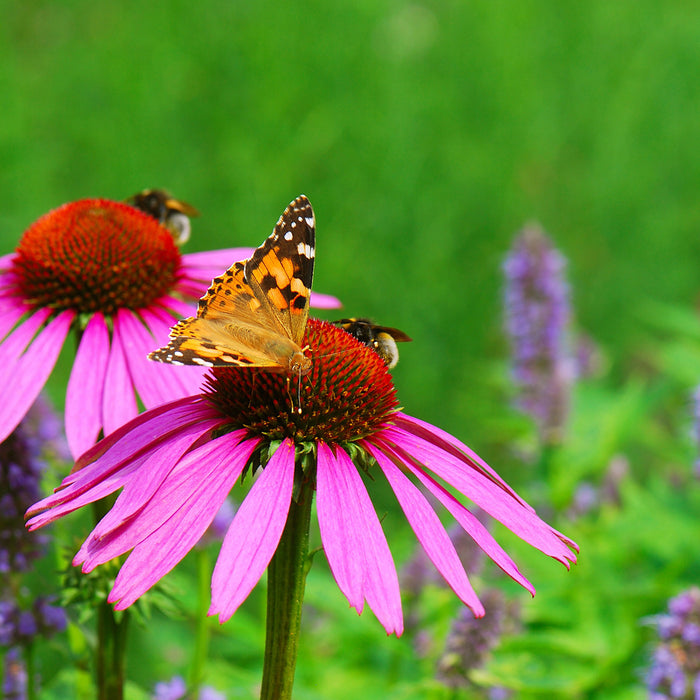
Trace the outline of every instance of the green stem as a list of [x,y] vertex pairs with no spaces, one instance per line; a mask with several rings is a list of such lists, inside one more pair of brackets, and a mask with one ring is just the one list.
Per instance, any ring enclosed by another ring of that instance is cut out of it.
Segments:
[[[98,700],[122,700],[124,695],[125,668],[126,662],[126,644],[129,615],[128,611],[116,613],[105,598],[97,606],[96,676],[97,694]],[[113,499],[106,498],[93,504],[93,513],[95,522],[99,522],[113,503]]]
[[193,656],[189,677],[189,687],[194,696],[202,681],[204,674],[204,667],[208,653],[210,627],[208,623],[207,612],[210,593],[211,567],[209,553],[204,549],[198,549],[197,554],[197,608],[195,612],[195,636]]
[[311,507],[314,493],[310,479],[302,487],[297,501],[293,500],[281,540],[268,568],[266,644],[260,700],[290,700],[292,696],[306,575],[308,570],[308,550]]
[[128,610],[117,614],[108,603],[104,602],[99,605],[97,613],[98,617],[97,679],[98,693],[98,700],[122,700],[124,695],[125,665],[125,657],[126,643],[129,615]]

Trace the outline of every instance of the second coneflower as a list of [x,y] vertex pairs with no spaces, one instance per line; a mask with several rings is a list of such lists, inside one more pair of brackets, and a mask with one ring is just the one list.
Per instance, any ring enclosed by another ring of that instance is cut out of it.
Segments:
[[[388,633],[402,634],[403,620],[398,579],[391,552],[365,482],[385,477],[425,552],[459,598],[479,616],[485,613],[448,535],[424,492],[438,500],[492,560],[515,580],[534,594],[534,588],[462,499],[469,499],[531,545],[567,565],[575,560],[573,542],[546,524],[489,466],[460,441],[436,427],[399,411],[395,387],[382,357],[333,324],[305,318],[303,301],[310,285],[314,219],[306,198],[299,198],[288,207],[269,240],[244,264],[236,264],[213,284],[196,317],[184,320],[173,329],[171,343],[153,356],[168,362],[193,361],[213,366],[203,393],[151,410],[122,427],[87,452],[55,493],[29,509],[29,529],[38,528],[122,488],[116,503],[88,537],[73,561],[87,571],[130,550],[109,597],[117,609],[127,608],[177,564],[200,539],[236,481],[249,473],[253,483],[227,531],[213,574],[210,612],[225,621],[234,614],[268,567],[268,635],[262,697],[290,697],[294,655],[303,595],[312,504],[315,495],[321,540],[333,576],[352,607],[361,612],[366,601]],[[300,333],[292,308],[304,317]]]
[[[179,372],[147,362],[146,354],[167,336],[174,317],[189,313],[213,276],[225,269],[232,259],[244,259],[251,251],[244,248],[181,255],[170,231],[149,215],[130,205],[105,199],[85,199],[64,205],[41,217],[25,231],[14,253],[0,257],[0,384],[3,388],[3,400],[0,404],[0,441],[7,437],[20,422],[46,382],[70,331],[76,331],[79,342],[66,394],[66,433],[74,458],[93,444],[101,431],[107,435],[138,413],[137,395],[146,408],[195,393],[201,383],[202,371],[194,368]],[[318,306],[338,306],[332,298],[320,297]]]

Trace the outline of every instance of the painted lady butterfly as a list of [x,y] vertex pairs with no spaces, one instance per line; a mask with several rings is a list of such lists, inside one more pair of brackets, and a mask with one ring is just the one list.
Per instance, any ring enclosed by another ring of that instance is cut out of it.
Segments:
[[396,342],[408,342],[412,340],[408,335],[395,328],[379,326],[364,318],[348,318],[332,322],[343,329],[362,343],[371,348],[384,360],[390,370],[398,364],[399,355]]
[[279,219],[272,233],[248,260],[236,263],[222,275],[215,278],[205,296],[200,300],[196,318],[183,319],[171,328],[169,345],[149,354],[150,359],[173,364],[219,367],[227,366],[256,367],[300,377],[309,373],[312,364],[301,346],[307,322],[310,291],[313,276],[315,245],[315,221],[311,203],[302,195],[291,202]]
[[156,189],[146,189],[127,199],[126,203],[156,219],[162,225],[170,231],[176,243],[180,246],[189,240],[191,227],[189,217],[199,216],[198,210],[188,203],[175,199],[166,190]]

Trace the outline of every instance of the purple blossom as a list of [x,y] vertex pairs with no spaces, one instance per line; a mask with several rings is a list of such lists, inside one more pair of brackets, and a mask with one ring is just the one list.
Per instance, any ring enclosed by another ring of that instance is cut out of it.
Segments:
[[650,667],[646,674],[646,683],[652,697],[665,698],[679,698],[685,700],[698,700],[698,676],[700,672],[700,588],[694,587],[681,593],[669,601],[667,613],[649,619],[656,626],[660,641],[653,653]]
[[516,239],[502,266],[506,277],[505,298],[506,329],[511,342],[513,377],[518,393],[517,406],[533,418],[537,425],[542,443],[557,442],[561,439],[568,415],[571,385],[574,378],[576,364],[567,347],[570,319],[569,288],[565,279],[566,260],[555,248],[539,226],[533,224],[525,227]]
[[20,649],[16,648],[12,648],[4,655],[2,681],[2,696],[3,700],[25,700],[27,696],[27,673],[25,664]]
[[516,632],[521,627],[519,604],[507,601],[502,592],[496,589],[488,589],[483,595],[487,614],[484,618],[477,618],[466,608],[462,608],[453,622],[445,645],[445,649],[438,663],[437,677],[444,684],[453,688],[468,688],[474,686],[469,679],[469,671],[483,666],[492,650],[499,642],[503,634]]
[[170,681],[157,683],[152,696],[152,700],[183,700],[187,699],[198,700],[226,700],[225,695],[208,686],[202,686],[198,691],[196,695],[188,694],[188,689],[185,680],[180,676],[174,676]]

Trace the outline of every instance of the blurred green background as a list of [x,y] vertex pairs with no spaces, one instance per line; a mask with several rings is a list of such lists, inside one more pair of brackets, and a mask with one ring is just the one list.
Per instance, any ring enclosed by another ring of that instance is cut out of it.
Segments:
[[[502,333],[501,262],[516,231],[530,220],[539,220],[568,259],[577,326],[595,339],[606,359],[608,391],[647,371],[654,341],[644,321],[651,301],[691,308],[698,299],[700,248],[700,5],[686,1],[588,2],[453,0],[328,2],[118,1],[0,2],[0,254],[11,251],[24,229],[40,215],[64,202],[94,195],[122,199],[145,187],[163,187],[200,209],[187,251],[261,243],[288,202],[302,191],[310,197],[318,216],[315,289],[341,297],[346,315],[369,315],[379,323],[399,327],[414,337],[394,374],[403,406],[412,414],[441,425],[469,443],[520,487],[528,480],[505,456],[504,435],[521,434],[523,425],[510,409],[505,365],[508,349]],[[577,571],[567,575],[552,566],[543,570],[575,587]],[[633,430],[637,414],[617,406],[627,429]],[[693,381],[694,358],[675,389]],[[587,404],[594,425],[598,404]],[[677,392],[674,404],[681,407],[687,398]]]

